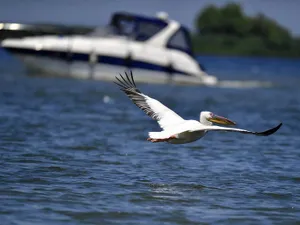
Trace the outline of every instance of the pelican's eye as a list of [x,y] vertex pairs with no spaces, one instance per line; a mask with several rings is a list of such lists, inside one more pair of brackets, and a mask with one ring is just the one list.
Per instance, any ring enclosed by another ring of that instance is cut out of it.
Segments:
[[214,114],[212,113],[208,114],[211,116],[209,117],[214,117]]

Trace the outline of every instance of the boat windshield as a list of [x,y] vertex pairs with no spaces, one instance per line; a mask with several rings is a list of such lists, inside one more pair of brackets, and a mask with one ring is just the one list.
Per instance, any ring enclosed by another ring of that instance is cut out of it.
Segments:
[[190,55],[193,56],[192,46],[190,34],[185,27],[181,27],[170,39],[167,44],[167,48],[180,50],[181,51],[185,52]]
[[112,18],[110,23],[108,27],[103,28],[99,28],[93,31],[90,35],[97,36],[103,36],[112,35],[125,36],[131,39],[138,41],[145,41],[149,39],[166,27],[168,25],[165,21],[155,18],[150,18],[146,17],[127,14],[115,14]]

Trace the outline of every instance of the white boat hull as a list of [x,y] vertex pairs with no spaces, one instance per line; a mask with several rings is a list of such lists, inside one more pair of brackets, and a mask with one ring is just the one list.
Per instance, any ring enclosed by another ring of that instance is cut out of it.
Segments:
[[[123,66],[110,65],[101,63],[91,64],[87,62],[70,62],[52,58],[46,57],[42,57],[31,55],[16,55],[25,65],[30,73],[32,74],[44,76],[50,76],[67,77],[81,79],[85,79],[113,81],[115,80],[115,76],[124,71],[130,69]],[[137,82],[152,83],[177,83],[184,84],[207,85],[215,82],[209,80],[210,77],[206,80],[179,74],[169,74],[164,72],[147,70],[143,69],[134,68],[130,70],[132,70],[135,74],[135,79]]]

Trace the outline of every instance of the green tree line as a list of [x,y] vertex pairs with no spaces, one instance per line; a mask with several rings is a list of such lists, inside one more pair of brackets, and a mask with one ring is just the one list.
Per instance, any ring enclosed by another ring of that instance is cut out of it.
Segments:
[[240,5],[235,3],[230,3],[222,7],[217,7],[213,5],[210,5],[200,11],[195,20],[195,25],[196,31],[193,35],[193,43],[196,53],[203,54],[234,55],[257,56],[275,56],[300,57],[300,38],[292,36],[288,29],[280,25],[275,21],[262,14],[251,17],[245,15]]

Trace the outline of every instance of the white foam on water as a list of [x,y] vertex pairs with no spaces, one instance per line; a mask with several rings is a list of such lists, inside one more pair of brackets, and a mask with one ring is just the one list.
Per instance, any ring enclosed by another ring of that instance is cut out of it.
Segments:
[[265,81],[247,80],[242,81],[236,80],[222,80],[224,81],[219,81],[217,85],[216,85],[217,87],[230,88],[263,88],[261,87],[268,88],[272,87],[275,85],[271,82]]

